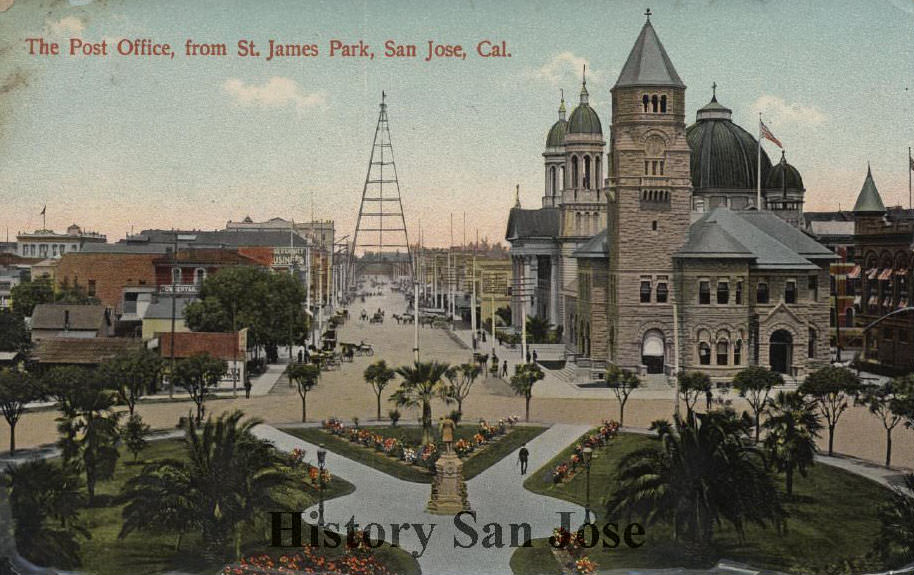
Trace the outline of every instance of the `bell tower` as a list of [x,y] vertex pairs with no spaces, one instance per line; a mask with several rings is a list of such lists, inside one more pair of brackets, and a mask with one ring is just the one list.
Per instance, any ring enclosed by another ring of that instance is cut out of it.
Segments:
[[668,374],[673,362],[673,303],[676,299],[674,280],[674,253],[686,242],[690,221],[691,188],[690,173],[690,151],[685,132],[685,87],[653,28],[648,10],[646,20],[612,91],[612,113],[608,199],[608,242],[610,250],[609,323],[610,361],[627,368],[636,368],[649,362],[643,358],[646,352],[657,371],[659,348],[662,340],[663,367]]

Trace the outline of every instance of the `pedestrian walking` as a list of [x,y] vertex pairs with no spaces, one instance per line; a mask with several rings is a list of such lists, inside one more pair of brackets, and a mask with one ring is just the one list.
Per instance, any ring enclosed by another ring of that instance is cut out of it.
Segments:
[[713,395],[712,391],[709,389],[707,390],[706,391],[706,410],[709,411],[711,410]]
[[299,349],[298,354],[298,361],[299,363],[303,363],[303,356],[304,358],[303,350],[301,349]]
[[486,343],[486,333],[484,330],[482,333],[482,342],[485,343]]
[[504,360],[502,366],[502,378],[507,377],[508,373],[508,365],[507,360]]
[[536,351],[535,348],[532,352],[532,357],[533,363],[537,363],[538,356]]
[[526,355],[526,362],[527,364],[531,363],[531,353],[528,349]]
[[246,399],[250,399],[251,394],[252,384],[250,378],[246,376],[245,378],[244,385]]
[[519,451],[518,456],[518,461],[520,465],[520,471],[521,475],[525,475],[527,471],[528,464],[529,452],[524,443]]

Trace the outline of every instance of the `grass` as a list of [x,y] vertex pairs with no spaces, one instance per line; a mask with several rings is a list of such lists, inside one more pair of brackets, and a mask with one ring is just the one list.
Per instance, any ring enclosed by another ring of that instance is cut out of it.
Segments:
[[[183,537],[180,550],[175,550],[176,536],[152,533],[133,533],[119,540],[122,505],[117,502],[116,497],[127,480],[139,474],[145,464],[162,459],[182,459],[184,455],[183,441],[179,439],[151,441],[141,454],[139,464],[132,463],[132,455],[123,451],[112,480],[98,482],[94,504],[81,512],[81,520],[92,536],[81,544],[82,564],[79,571],[101,575],[143,575],[173,571],[187,573],[216,573],[223,565],[208,563],[202,557],[199,533],[188,533]],[[268,510],[264,510],[264,517],[256,522],[255,526],[244,529],[243,554],[267,553],[274,554],[276,550],[269,547],[270,535]],[[383,547],[376,550],[377,557],[397,572],[419,575],[418,563],[407,553],[398,549]],[[305,490],[283,491],[284,510],[303,510],[317,500],[317,491],[309,486]],[[326,500],[353,492],[355,486],[339,478],[333,477],[325,489]],[[342,552],[328,549],[327,554]]]
[[[708,568],[723,558],[761,568],[800,573],[823,573],[827,566],[846,561],[861,561],[872,548],[879,533],[878,504],[887,499],[888,490],[870,480],[824,464],[818,464],[809,470],[808,478],[796,477],[794,485],[794,495],[784,502],[789,515],[786,534],[778,534],[773,528],[747,527],[744,541],[739,541],[734,530],[725,522],[722,528],[715,527],[713,548],[701,556],[694,555],[673,540],[669,526],[662,524],[644,526],[647,532],[645,545],[638,549],[629,549],[623,545],[616,549],[596,549],[589,555],[602,569],[691,567]],[[607,446],[597,451],[591,467],[591,502],[599,524],[605,521],[604,501],[614,492],[616,470],[622,457],[636,449],[657,444],[656,439],[646,436],[621,434]],[[549,470],[569,456],[572,451],[571,445],[526,481],[525,486],[529,491],[585,505],[585,473],[578,473],[568,484],[554,485],[547,476]],[[517,575],[551,574],[559,572],[546,541],[538,539],[531,548],[519,548],[512,557],[511,567]],[[777,476],[778,487],[783,495],[783,476]],[[620,521],[620,532],[626,522]]]
[[[319,428],[288,428],[283,431],[316,445],[323,443],[328,450],[378,470],[399,479],[412,482],[430,484],[434,475],[425,468],[417,465],[409,465],[378,452],[329,433]],[[484,449],[476,451],[469,457],[463,460],[463,472],[465,480],[471,479],[544,431],[544,427],[522,426],[515,426],[511,431]],[[408,445],[418,445],[421,441],[422,429],[416,426],[365,426],[364,429],[389,437],[393,437]],[[471,438],[477,431],[476,425],[463,424],[457,427],[454,432],[455,440]]]

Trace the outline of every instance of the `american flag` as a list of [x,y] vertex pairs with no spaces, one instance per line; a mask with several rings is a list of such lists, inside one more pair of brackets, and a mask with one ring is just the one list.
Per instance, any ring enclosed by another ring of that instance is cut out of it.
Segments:
[[777,145],[778,147],[783,148],[782,143],[778,140],[764,123],[760,119],[760,137],[767,139]]

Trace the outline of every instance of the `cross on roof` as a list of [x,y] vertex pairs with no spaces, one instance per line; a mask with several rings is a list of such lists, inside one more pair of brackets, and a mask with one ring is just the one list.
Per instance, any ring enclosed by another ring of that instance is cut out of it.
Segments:
[[650,8],[647,8],[645,13],[644,14],[647,18],[649,21],[651,14],[652,16],[652,12]]
[[712,85],[712,94],[713,98],[716,98],[716,89],[717,85],[716,82],[713,82]]

